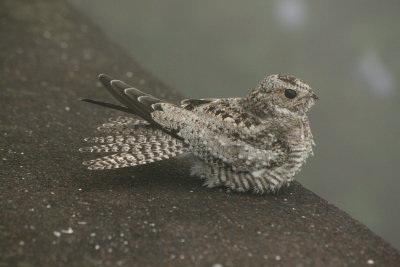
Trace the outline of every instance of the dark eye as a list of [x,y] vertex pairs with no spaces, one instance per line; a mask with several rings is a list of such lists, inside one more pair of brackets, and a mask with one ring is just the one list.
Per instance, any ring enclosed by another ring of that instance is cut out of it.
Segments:
[[285,96],[290,99],[292,99],[296,97],[297,96],[297,92],[291,89],[286,89],[285,92]]

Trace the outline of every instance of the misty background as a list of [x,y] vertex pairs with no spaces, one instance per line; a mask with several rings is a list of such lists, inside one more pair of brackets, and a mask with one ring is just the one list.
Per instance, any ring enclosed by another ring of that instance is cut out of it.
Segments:
[[[123,47],[144,66],[168,84],[192,98],[244,96],[266,75],[280,73],[293,75],[309,83],[316,91],[320,99],[309,114],[316,144],[314,157],[310,158],[296,179],[308,188],[347,212],[400,249],[400,182],[398,168],[400,157],[400,101],[399,86],[400,60],[399,56],[400,40],[400,2],[396,0],[317,1],[313,0],[188,1],[178,0],[162,1],[110,0],[69,0],[96,22],[109,36]],[[117,79],[127,79],[132,74],[127,70]]]

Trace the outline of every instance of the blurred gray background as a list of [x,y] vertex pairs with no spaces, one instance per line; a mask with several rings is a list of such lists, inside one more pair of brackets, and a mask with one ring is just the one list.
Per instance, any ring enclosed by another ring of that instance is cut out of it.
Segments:
[[[320,100],[310,113],[312,127],[316,142],[315,156],[310,159],[297,178],[305,186],[358,219],[395,246],[400,249],[400,179],[398,170],[400,163],[400,101],[399,86],[400,56],[400,2],[396,0],[375,1],[371,0],[338,1],[304,0],[196,1],[178,0],[160,1],[116,0],[69,0],[94,20],[113,39],[120,44],[149,70],[189,97],[217,97],[244,96],[267,74],[281,73],[294,75],[306,81],[316,90]],[[126,79],[130,76],[129,70],[115,78]]]

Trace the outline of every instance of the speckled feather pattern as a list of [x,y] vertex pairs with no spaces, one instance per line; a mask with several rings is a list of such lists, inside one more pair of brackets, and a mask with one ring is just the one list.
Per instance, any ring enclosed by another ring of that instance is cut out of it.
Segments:
[[85,138],[85,141],[92,143],[97,143],[98,145],[88,147],[80,148],[80,152],[117,153],[110,156],[103,157],[93,160],[86,161],[82,163],[92,170],[111,169],[140,165],[170,158],[189,151],[186,145],[174,138],[153,127],[145,121],[127,117],[110,118],[110,123],[106,123],[97,128],[99,131],[111,134],[119,134],[102,137],[95,137]]
[[123,105],[142,118],[119,117],[99,127],[100,131],[111,135],[104,137],[94,137],[84,139],[97,145],[79,149],[83,152],[110,152],[115,154],[84,162],[91,169],[107,169],[133,166],[170,158],[191,151],[195,159],[192,174],[205,179],[205,185],[209,187],[224,186],[235,191],[252,191],[258,193],[276,191],[284,185],[288,185],[312,152],[313,138],[306,113],[314,103],[317,98],[310,86],[295,77],[287,75],[272,75],[267,77],[247,96],[243,98],[203,99],[186,99],[179,106],[157,99],[123,83],[101,75],[100,80]]

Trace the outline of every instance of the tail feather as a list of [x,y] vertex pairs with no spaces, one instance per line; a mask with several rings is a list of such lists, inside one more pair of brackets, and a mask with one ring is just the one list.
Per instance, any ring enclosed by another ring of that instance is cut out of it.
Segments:
[[130,109],[125,107],[113,104],[106,102],[96,100],[88,99],[79,99],[82,101],[90,103],[101,106],[117,110],[128,113],[134,114]]
[[182,138],[174,132],[164,128],[154,121],[152,117],[153,112],[162,108],[163,101],[130,86],[119,80],[114,80],[108,76],[103,74],[99,76],[99,80],[105,87],[123,106],[113,104],[89,99],[83,99],[83,101],[99,105],[134,114],[141,118],[121,117],[113,118],[108,122],[99,127],[98,130],[111,135],[104,137],[94,137],[86,138],[85,141],[99,144],[79,149],[82,152],[111,152],[115,154],[83,162],[90,170],[112,169],[140,165],[171,158],[184,153],[189,152],[188,146],[182,142]]
[[141,143],[146,142],[147,138],[146,136],[140,135],[134,135],[136,136],[128,135],[116,135],[116,136],[96,137],[91,137],[83,139],[87,142],[94,143],[99,143],[103,144],[108,143],[108,144],[117,143],[123,143],[128,144]]
[[[129,152],[137,154],[138,153],[160,152],[164,153],[164,151],[168,152],[179,151],[185,146],[179,141],[171,139],[158,139],[155,137],[146,138],[145,136],[139,136],[139,138],[130,137],[122,139],[122,142],[116,143],[111,143],[81,148],[78,150],[81,152]],[[116,139],[118,140],[118,138],[113,138]]]
[[137,97],[131,97],[126,93],[126,89],[131,89],[141,93],[139,93],[140,96],[147,95],[139,90],[133,88],[130,86],[119,80],[114,80],[110,77],[104,74],[99,75],[99,80],[105,87],[117,100],[130,109],[134,113],[138,115],[144,119],[150,122],[154,122],[151,116],[149,111],[145,110],[143,105],[137,100]]
[[170,156],[161,156],[157,158],[153,156],[151,157],[141,154],[137,155],[128,153],[123,153],[119,154],[116,154],[88,161],[82,163],[87,166],[89,170],[93,170],[114,169],[128,167],[146,164],[154,162],[154,161],[168,159]]
[[137,134],[146,135],[151,135],[155,134],[160,135],[164,132],[154,128],[150,125],[144,125],[140,126],[136,125],[118,125],[120,124],[114,125],[107,124],[105,125],[99,126],[97,129],[101,132],[118,135],[122,134],[123,135],[139,135]]
[[144,125],[149,125],[149,123],[143,120],[131,117],[120,116],[113,118],[109,118],[109,121],[113,123],[124,124]]
[[178,145],[156,150],[148,150],[140,151],[144,148],[139,146],[139,150],[135,150],[134,152],[125,153],[121,153],[103,157],[83,162],[84,165],[88,166],[88,169],[93,170],[109,169],[113,169],[133,166],[146,164],[167,159],[171,158],[184,153],[189,152],[188,148],[182,145]]
[[[110,93],[122,104],[132,113],[137,115],[151,124],[156,128],[178,139],[182,140],[182,138],[177,135],[176,132],[166,129],[160,125],[152,119],[152,114],[155,110],[160,108],[160,103],[165,102],[161,100],[143,92],[138,89],[134,88],[123,82],[119,80],[115,80],[104,74],[99,75],[99,80]],[[99,101],[84,101],[94,103]],[[123,110],[123,108],[114,108],[119,110]],[[103,102],[101,105],[106,106]],[[108,107],[112,107],[109,104]]]
[[120,143],[110,143],[112,144],[107,144],[103,145],[86,147],[82,148],[79,149],[80,152],[123,152],[129,152],[134,146],[132,145]]
[[124,135],[134,135],[141,134],[146,135],[150,134],[151,135],[155,134],[159,135],[163,132],[151,126],[148,122],[134,118],[125,117],[121,117],[109,119],[110,123],[105,123],[98,127],[98,130],[105,133],[119,135],[123,134]]
[[133,135],[123,135],[100,137],[94,137],[86,138],[85,141],[100,144],[94,146],[86,147],[78,149],[81,152],[86,152],[97,153],[106,152],[119,153],[87,161],[82,163],[92,170],[110,169],[141,165],[170,158],[190,151],[189,150],[188,146],[182,142],[156,129],[148,129],[152,131],[146,135],[137,134],[140,127],[136,129]]

